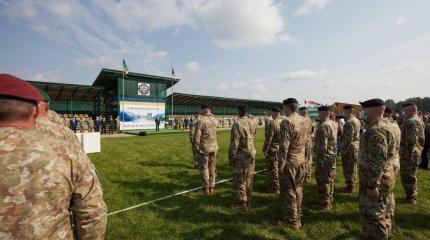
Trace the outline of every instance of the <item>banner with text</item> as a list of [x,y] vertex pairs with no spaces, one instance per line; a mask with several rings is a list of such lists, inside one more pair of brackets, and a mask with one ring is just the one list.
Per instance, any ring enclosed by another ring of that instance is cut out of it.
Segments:
[[144,102],[120,101],[119,103],[120,107],[120,111],[119,115],[120,119],[120,129],[123,130],[146,129],[155,129],[156,125],[156,120],[160,120],[160,128],[164,128],[165,108],[165,103],[148,102]]

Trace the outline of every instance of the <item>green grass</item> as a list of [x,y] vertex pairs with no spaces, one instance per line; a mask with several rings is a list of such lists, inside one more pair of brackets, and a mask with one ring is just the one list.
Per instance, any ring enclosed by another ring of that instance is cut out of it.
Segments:
[[[262,174],[256,176],[254,186],[253,209],[245,214],[228,207],[233,200],[232,183],[226,183],[218,186],[215,195],[211,197],[205,196],[199,192],[190,193],[109,217],[107,226],[106,239],[354,239],[362,237],[357,207],[357,194],[345,194],[337,192],[343,185],[343,178],[340,161],[338,161],[334,210],[328,214],[310,210],[308,206],[316,200],[315,179],[304,187],[304,206],[303,229],[295,232],[278,225],[278,221],[282,216],[280,201],[276,196],[264,193],[269,184],[267,176]],[[191,147],[188,141],[188,134],[179,134],[124,138],[102,138],[102,153],[89,155],[100,173],[104,191],[104,197],[110,212],[125,208],[136,204],[195,187],[200,185],[199,172],[192,168]],[[393,232],[396,239],[430,239],[430,171],[420,171],[418,202],[417,206],[398,205],[396,211],[396,224]],[[227,154],[230,131],[220,131],[217,136],[220,147],[218,161],[218,180],[232,177],[232,172],[228,165]],[[265,161],[261,153],[263,141],[263,131],[259,130],[256,140],[258,152],[256,161],[257,169],[265,168]],[[397,180],[396,197],[403,197],[403,191],[399,180]]]

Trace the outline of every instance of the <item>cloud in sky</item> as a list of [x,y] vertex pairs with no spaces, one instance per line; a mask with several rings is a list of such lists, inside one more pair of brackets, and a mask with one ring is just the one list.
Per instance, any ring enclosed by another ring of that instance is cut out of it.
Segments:
[[303,80],[312,80],[324,77],[329,72],[333,70],[329,69],[321,69],[316,71],[308,69],[304,69],[300,70],[294,71],[289,72],[284,75],[281,76],[281,77],[284,81]]
[[328,4],[330,0],[305,0],[304,3],[292,14],[298,16],[303,15],[307,15],[311,13],[312,11],[317,10],[322,10]]
[[[0,31],[11,31],[2,37],[0,65],[0,70],[14,72],[36,80],[76,82],[89,84],[101,67],[120,69],[123,52],[130,71],[159,75],[170,75],[171,62],[175,62],[175,71],[182,80],[174,89],[191,93],[208,94],[244,98],[257,98],[269,100],[279,100],[291,95],[296,97],[305,96],[311,99],[324,101],[334,99],[349,101],[370,96],[385,96],[398,99],[413,95],[429,95],[425,90],[430,77],[428,70],[430,66],[430,33],[425,24],[430,20],[425,10],[429,3],[412,1],[408,4],[395,1],[390,4],[365,0],[346,4],[340,1],[320,0],[287,1],[279,0],[92,0],[85,1],[69,0],[47,1],[0,0]],[[330,6],[337,13],[322,11]],[[408,27],[399,32],[397,26],[403,26],[407,23]],[[41,61],[38,56],[46,53],[47,57]],[[393,27],[387,29],[387,18]],[[374,4],[375,8],[367,8],[368,4]]]
[[262,99],[266,98],[268,90],[267,91],[266,85],[264,80],[260,78],[253,78],[255,79],[229,82],[220,82],[215,88],[217,92],[230,97],[234,97],[238,95],[242,96],[243,98],[256,99]]
[[59,70],[49,70],[49,71],[33,74],[30,75],[30,80],[48,82],[46,81],[55,82],[64,82],[64,77]]
[[286,23],[280,11],[279,7],[271,0],[219,0],[217,1],[209,1],[200,7],[200,16],[202,19],[204,27],[215,44],[222,48],[234,48],[254,45],[259,44],[270,44],[280,41],[284,42],[291,39],[285,32],[285,27]]
[[193,62],[188,62],[186,65],[186,69],[188,69],[190,71],[195,72],[199,71],[200,67],[199,63],[195,61],[191,61]]
[[396,25],[402,25],[405,21],[404,17],[398,17],[395,22]]
[[194,26],[195,24],[193,16],[192,7],[193,1],[185,2],[181,2],[180,6],[177,1],[167,0],[147,0],[143,1],[137,0],[123,0],[119,1],[105,0],[94,0],[95,5],[107,12],[109,17],[114,22],[121,28],[131,30],[153,31],[175,26],[181,26],[185,25],[190,26]]

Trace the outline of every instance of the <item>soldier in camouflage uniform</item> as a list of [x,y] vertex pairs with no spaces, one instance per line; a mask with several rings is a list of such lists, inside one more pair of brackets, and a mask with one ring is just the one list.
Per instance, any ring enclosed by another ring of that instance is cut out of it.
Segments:
[[284,111],[286,118],[281,122],[280,133],[280,156],[285,165],[280,181],[281,187],[281,194],[282,204],[284,208],[284,218],[281,223],[295,230],[301,228],[302,207],[301,207],[303,196],[303,185],[306,172],[305,161],[305,148],[307,137],[307,132],[305,119],[296,112],[298,109],[298,103],[296,99],[292,98],[289,98],[283,101]]
[[[43,97],[27,82],[6,74],[0,74],[0,153],[1,157],[0,166],[0,217],[0,239],[103,239],[106,225],[106,207],[102,197],[102,189],[95,168],[83,152],[69,146],[67,142],[54,138],[49,134],[35,129],[35,120],[39,111],[37,102],[43,101]],[[74,225],[74,231],[72,231],[72,221]]]
[[195,112],[194,115],[194,119],[193,123],[190,127],[189,136],[189,140],[191,144],[192,148],[192,152],[194,165],[194,168],[198,168],[198,159],[196,157],[196,152],[194,142],[194,137],[195,127],[199,118],[199,113]]
[[341,141],[341,145],[340,149],[342,161],[343,171],[346,185],[342,192],[346,192],[350,193],[354,191],[355,186],[357,179],[357,165],[358,161],[359,141],[361,124],[359,120],[354,116],[352,112],[353,106],[349,105],[345,105],[343,109],[344,109],[344,114],[346,121],[343,127],[343,133]]
[[312,175],[313,155],[312,149],[313,147],[313,141],[314,125],[310,117],[309,116],[308,109],[305,107],[300,107],[299,110],[300,115],[304,117],[305,118],[307,133],[307,139],[305,147],[305,164],[306,168],[305,183],[309,182]]
[[418,169],[421,159],[421,155],[424,144],[424,125],[421,119],[417,115],[417,106],[413,103],[407,103],[403,105],[403,111],[405,115],[405,119],[401,128],[400,160],[400,170],[401,180],[406,194],[406,198],[400,200],[405,203],[415,204],[417,195],[417,177]]
[[238,208],[245,211],[251,208],[250,206],[252,195],[253,177],[255,168],[255,158],[256,152],[254,144],[254,138],[257,129],[257,125],[255,121],[248,117],[249,109],[247,106],[239,106],[239,118],[234,123],[231,130],[231,136],[229,150],[229,165],[233,168],[235,197],[239,201],[231,206],[234,208]]
[[42,90],[38,89],[45,101],[38,101],[38,110],[39,108],[38,116],[35,127],[39,130],[48,133],[57,139],[66,140],[67,142],[80,150],[82,146],[78,139],[73,131],[63,125],[61,119],[57,113],[49,109],[50,98],[48,94]]
[[270,109],[272,113],[272,119],[266,127],[265,132],[265,141],[263,147],[263,153],[266,158],[267,163],[272,184],[271,189],[270,187],[269,192],[275,192],[276,194],[280,194],[279,176],[282,174],[282,170],[286,162],[282,162],[279,156],[279,145],[280,125],[282,120],[281,115],[281,110],[275,107]]
[[218,147],[216,136],[216,131],[219,124],[218,120],[212,115],[210,106],[202,106],[202,111],[201,115],[199,119],[195,124],[194,135],[193,143],[196,154],[198,160],[199,168],[202,180],[204,193],[209,195],[213,194],[215,185],[216,177],[216,162]]
[[366,129],[361,138],[360,143],[359,166],[359,209],[361,222],[365,239],[390,239],[392,230],[392,220],[391,218],[394,214],[394,194],[395,178],[394,163],[397,149],[396,142],[396,137],[393,131],[392,124],[388,120],[383,118],[384,108],[384,102],[380,99],[373,99],[360,103],[364,108],[367,124]]
[[335,179],[336,175],[336,158],[337,128],[337,123],[329,119],[330,109],[328,106],[322,106],[318,108],[320,123],[316,131],[315,140],[315,157],[316,170],[315,172],[317,185],[317,189],[319,197],[319,203],[314,205],[313,208],[328,211],[332,210]]
[[388,106],[386,106],[384,113],[384,117],[391,125],[392,131],[395,136],[396,150],[396,156],[394,159],[394,168],[396,176],[399,172],[400,168],[400,154],[399,156],[401,137],[401,131],[397,123],[394,119],[393,116],[394,112],[392,108]]
[[[397,123],[393,118],[392,116],[394,112],[391,107],[387,106],[386,107],[384,113],[384,117],[388,122],[392,132],[395,138],[394,140],[395,142],[395,148],[393,160],[393,167],[395,175],[396,176],[398,175],[400,168],[400,157],[399,153],[401,138],[401,131]],[[392,204],[387,205],[387,210],[390,216],[390,217],[392,224],[390,225],[394,225],[394,220],[395,204],[394,193],[392,196],[393,199],[389,201]]]

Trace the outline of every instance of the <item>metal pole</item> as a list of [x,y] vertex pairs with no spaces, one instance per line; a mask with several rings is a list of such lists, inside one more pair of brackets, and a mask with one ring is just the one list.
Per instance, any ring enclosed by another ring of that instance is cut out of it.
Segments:
[[125,121],[124,116],[125,108],[124,95],[125,91],[124,88],[125,84],[124,83],[125,79],[124,81],[125,76],[124,76],[125,74],[123,69],[122,87],[122,107],[123,105],[122,114],[122,132],[124,135],[124,125]]
[[172,92],[171,105],[172,107],[171,112],[172,118],[173,120],[174,106],[173,108],[174,104],[174,91],[173,84],[174,86],[173,79],[174,79],[172,75]]

